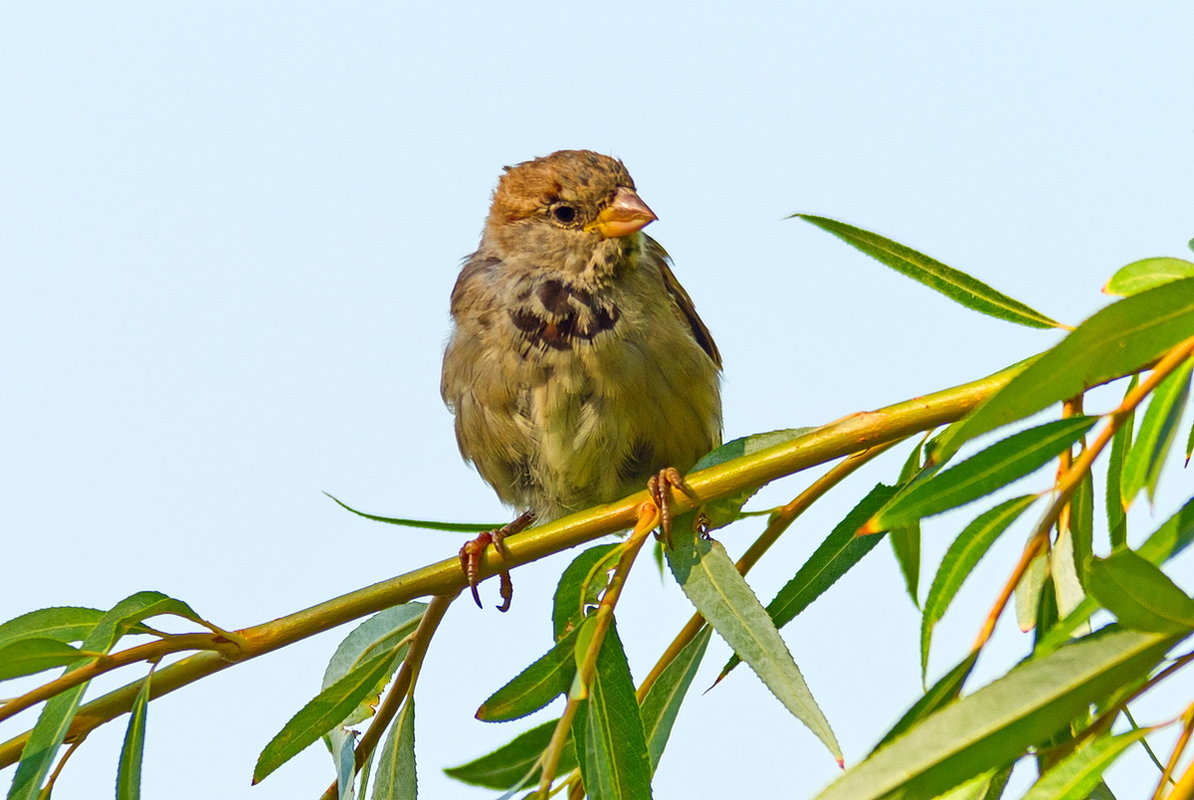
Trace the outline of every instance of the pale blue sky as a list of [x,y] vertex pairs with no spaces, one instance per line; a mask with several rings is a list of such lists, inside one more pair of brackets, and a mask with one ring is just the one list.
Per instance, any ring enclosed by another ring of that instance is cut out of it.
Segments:
[[[883,233],[973,274],[1060,319],[1075,323],[1107,302],[1097,289],[1115,268],[1143,256],[1183,254],[1194,229],[1189,190],[1194,183],[1194,10],[1186,3],[616,3],[7,3],[0,7],[0,346],[0,531],[5,565],[0,620],[47,604],[109,605],[140,588],[167,591],[227,628],[260,622],[454,553],[460,537],[370,524],[338,510],[320,490],[375,513],[473,520],[507,517],[490,490],[459,458],[437,385],[450,290],[461,257],[472,251],[499,167],[562,148],[588,147],[622,157],[660,221],[652,225],[725,355],[726,436],[820,423],[977,377],[1046,347],[1058,337],[977,316],[880,266],[787,214],[819,213]],[[145,766],[146,797],[311,797],[330,780],[328,757],[315,747],[252,790],[248,780],[259,748],[313,694],[339,632],[229,671],[153,704]],[[786,639],[853,763],[918,695],[917,619],[885,545],[786,630]],[[444,779],[439,769],[484,753],[526,726],[479,724],[471,714],[488,693],[549,646],[549,597],[563,559],[518,570],[514,608],[506,617],[462,603],[450,611],[420,684],[418,751],[424,798],[490,796]],[[691,698],[658,773],[656,797],[809,797],[837,773],[831,759],[745,670],[713,692]],[[622,633],[639,677],[689,613],[678,589],[641,568],[623,599]],[[807,516],[751,579],[767,600],[858,496],[897,469],[902,452],[878,463]],[[938,673],[961,656],[1020,547],[1014,531],[991,556],[940,628],[931,668]],[[107,796],[124,723],[95,733],[65,771],[55,800]],[[1123,799],[1156,779],[1135,751],[1112,776]],[[971,511],[926,527],[930,570]],[[1000,673],[1028,643],[1004,629],[984,675]],[[1159,520],[1188,494],[1189,474],[1172,474],[1156,513]],[[716,640],[696,686],[708,685],[727,652]],[[779,503],[805,484],[796,477],[763,495]],[[748,525],[724,534],[732,553],[755,535]],[[1176,712],[1174,696],[1139,714]],[[2,739],[32,722],[28,715],[0,729]]]

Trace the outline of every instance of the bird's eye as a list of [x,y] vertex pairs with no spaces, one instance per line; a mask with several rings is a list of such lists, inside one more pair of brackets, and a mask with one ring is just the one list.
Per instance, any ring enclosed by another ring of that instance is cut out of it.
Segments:
[[553,215],[559,222],[567,224],[573,222],[576,217],[576,209],[567,205],[559,205],[553,208]]

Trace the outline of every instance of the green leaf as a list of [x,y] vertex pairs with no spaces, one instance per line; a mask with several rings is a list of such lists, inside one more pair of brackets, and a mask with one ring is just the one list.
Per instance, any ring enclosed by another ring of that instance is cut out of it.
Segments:
[[927,717],[957,700],[964,685],[977,661],[979,653],[973,650],[963,660],[944,675],[931,687],[916,702],[884,736],[875,747],[875,751]]
[[1084,582],[1085,572],[1093,553],[1094,509],[1094,490],[1092,474],[1088,471],[1075,489],[1070,502],[1071,510],[1069,524],[1073,537],[1073,549],[1076,569],[1079,579]]
[[[540,771],[536,762],[549,743],[559,720],[551,720],[519,735],[509,743],[488,754],[460,766],[444,769],[445,773],[453,778],[469,784],[500,790],[516,785],[534,769],[531,779],[537,780]],[[576,768],[577,762],[573,743],[570,738],[562,750],[556,774],[564,774]]]
[[[742,437],[723,444],[700,459],[689,472],[694,473],[742,456],[747,455],[789,442],[816,430],[815,428],[798,428],[794,429],[784,429]],[[737,520],[746,501],[757,492],[759,487],[750,487],[714,501],[704,504],[702,508],[709,521],[709,530],[714,530],[729,524]]]
[[1013,767],[1009,766],[1004,768],[990,770],[938,796],[933,800],[999,800],[1010,777]]
[[1147,674],[1176,642],[1176,637],[1115,629],[1099,632],[1042,656],[1033,656],[989,685],[941,709],[880,748],[818,795],[818,800],[866,800],[932,797],[988,770],[1010,764],[1032,746],[1065,727],[1074,718],[1088,713],[1089,705],[1120,686]]
[[82,654],[77,648],[53,639],[41,638],[30,638],[16,641],[0,648],[0,680],[5,680],[35,673],[52,668],[69,665],[79,661]]
[[720,543],[710,539],[697,538],[687,525],[682,531],[673,530],[673,547],[667,554],[672,573],[696,608],[742,659],[746,661],[778,699],[820,739],[840,763],[842,758],[840,748],[828,723],[809,690],[798,668],[771,619],[738,571]]
[[823,229],[891,268],[937,291],[964,306],[996,318],[1036,328],[1062,327],[1060,323],[1032,308],[999,292],[981,281],[912,249],[871,232],[841,222],[818,216],[798,214],[794,215]]
[[562,573],[554,595],[552,616],[554,640],[559,641],[571,630],[578,626],[585,615],[585,608],[596,603],[598,596],[608,582],[606,571],[598,566],[602,562],[616,558],[615,551],[621,545],[614,543],[591,547],[581,552]]
[[1131,263],[1118,270],[1103,288],[1104,293],[1115,295],[1130,296],[1175,280],[1194,277],[1194,263],[1181,259],[1166,257],[1158,257],[1139,260]]
[[1037,470],[1066,450],[1092,427],[1099,418],[1079,416],[1054,421],[1019,432],[990,446],[972,457],[947,470],[915,483],[900,493],[866,525],[866,532],[885,530],[954,508],[979,498]]
[[671,661],[648,691],[640,708],[640,713],[646,738],[652,773],[656,770],[683,700],[695,676],[712,634],[711,626],[705,625],[695,637]]
[[1194,366],[1194,358],[1190,358],[1165,378],[1155,389],[1142,419],[1138,433],[1124,462],[1121,490],[1123,507],[1129,507],[1141,489],[1146,488],[1151,501],[1167,454],[1176,434],[1181,415],[1189,395],[1191,371]]
[[326,688],[357,668],[363,663],[384,652],[391,652],[416,630],[427,607],[426,603],[410,602],[382,610],[361,623],[343,639],[329,660],[322,679],[321,688]]
[[588,697],[581,704],[573,721],[571,730],[580,762],[581,773],[587,795],[592,800],[638,800],[651,798],[651,766],[633,682],[615,624],[611,622],[598,655],[595,672],[588,688]]
[[367,519],[393,525],[451,532],[474,533],[501,528],[503,523],[457,523],[427,520],[388,517],[375,515],[363,512],[349,506],[325,491],[324,494],[347,511]]
[[[6,800],[35,800],[77,711],[82,696],[89,681],[62,692],[47,700],[22,752],[22,756]],[[165,613],[177,613],[181,610],[194,615],[187,605],[158,592],[145,591],[136,593],[122,600],[102,616],[83,640],[80,649],[89,653],[107,653],[118,639],[146,618]],[[89,663],[91,658],[86,658],[70,666],[74,668]]]
[[[775,627],[781,628],[790,622],[826,591],[843,575],[879,544],[880,536],[859,537],[855,535],[860,525],[895,494],[895,489],[878,483],[847,515],[829,534],[768,605],[766,611]],[[735,646],[735,653],[727,662],[717,680],[724,678],[741,660]]]
[[523,717],[545,706],[561,694],[566,693],[571,685],[577,668],[574,656],[577,634],[575,630],[568,634],[545,654],[485,700],[476,713],[476,719],[487,722],[503,722]]
[[[322,678],[321,689],[326,689],[367,661],[381,653],[393,653],[396,660],[404,659],[408,646],[403,642],[413,635],[421,620],[426,607],[425,603],[411,602],[382,610],[357,626],[343,639],[330,659]],[[339,725],[353,725],[372,717],[377,699],[391,676],[384,675],[374,690],[366,694],[353,712],[339,721]]]
[[925,602],[922,618],[920,642],[922,679],[926,675],[931,644],[932,631],[948,609],[959,589],[981,559],[998,538],[1036,499],[1036,495],[1026,495],[1007,500],[980,515],[968,525],[949,547],[934,578]]
[[[904,579],[906,589],[914,605],[920,609],[919,592],[919,580],[921,556],[921,530],[919,522],[908,525],[896,527],[890,531],[888,536],[896,560]],[[901,487],[908,485],[921,469],[921,455],[925,440],[921,439],[915,446],[901,468],[898,483]]]
[[116,800],[139,800],[141,795],[140,786],[148,704],[151,690],[152,670],[142,683],[130,711],[130,717],[118,763],[116,786]]
[[362,663],[322,691],[290,719],[265,747],[259,756],[253,775],[253,784],[258,783],[278,768],[347,718],[367,695],[375,691],[380,682],[395,669],[397,658],[395,651],[381,653]]
[[1093,562],[1088,580],[1091,592],[1102,605],[1114,613],[1122,625],[1137,630],[1164,633],[1187,633],[1194,629],[1194,601],[1157,566],[1131,550],[1122,550]]
[[[1150,563],[1157,566],[1178,555],[1194,541],[1194,497],[1143,542],[1135,552]],[[1037,649],[1054,649],[1064,643],[1069,634],[1085,622],[1100,606],[1089,594],[1075,609],[1049,631]]]
[[1119,301],[1101,310],[1080,325],[1056,346],[1037,359],[976,410],[961,424],[948,430],[940,440],[933,457],[942,463],[965,442],[981,434],[1024,418],[1053,404],[1081,394],[1088,388],[1141,368],[1170,349],[1194,335],[1194,278],[1172,282]]
[[1058,534],[1049,555],[1048,564],[1055,595],[1054,597],[1057,613],[1063,616],[1076,608],[1084,596],[1083,586],[1078,574],[1074,537],[1071,529],[1067,527]]
[[[324,735],[323,739],[328,746],[333,758],[336,769],[337,783],[337,800],[352,800],[355,775],[355,748],[357,740],[354,732],[340,724]],[[362,789],[366,781],[362,780]]]
[[[1107,466],[1106,485],[1106,509],[1110,543],[1112,547],[1126,546],[1127,532],[1127,519],[1121,492],[1121,484],[1123,480],[1123,464],[1132,443],[1135,414],[1135,409],[1123,421],[1113,435]],[[1129,381],[1125,397],[1135,389],[1139,381],[1139,374],[1134,374]]]
[[378,761],[372,800],[413,800],[417,795],[417,784],[415,756],[415,709],[413,696],[408,695],[386,739]]
[[1049,556],[1042,552],[1034,556],[1014,590],[1014,603],[1018,626],[1022,632],[1032,631],[1037,623],[1037,612],[1040,602],[1041,593],[1045,586],[1049,571]]
[[29,612],[8,621],[0,625],[0,647],[21,639],[30,638],[47,638],[62,642],[82,641],[95,627],[104,616],[105,612],[98,609],[78,607],[52,607]]
[[1152,728],[1141,728],[1120,735],[1099,738],[1074,751],[1043,774],[1024,796],[1022,800],[1086,800],[1099,783],[1104,772],[1129,746],[1143,738]]

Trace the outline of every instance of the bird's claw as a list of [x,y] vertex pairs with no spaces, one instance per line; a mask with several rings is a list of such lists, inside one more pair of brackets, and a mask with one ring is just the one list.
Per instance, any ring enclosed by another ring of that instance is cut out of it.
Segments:
[[673,467],[666,467],[648,479],[647,489],[653,501],[659,510],[662,538],[667,548],[671,547],[672,500],[670,489],[678,490],[695,502],[698,498],[693,490],[688,485],[679,471]]
[[512,522],[500,528],[482,532],[475,538],[465,543],[459,551],[459,559],[473,598],[479,608],[483,608],[478,591],[480,559],[491,543],[498,555],[502,558],[503,564],[499,571],[501,604],[497,607],[500,612],[505,612],[510,608],[513,590],[512,580],[508,569],[504,563],[507,553],[504,541],[506,537],[524,531],[534,520],[534,512],[526,511]]

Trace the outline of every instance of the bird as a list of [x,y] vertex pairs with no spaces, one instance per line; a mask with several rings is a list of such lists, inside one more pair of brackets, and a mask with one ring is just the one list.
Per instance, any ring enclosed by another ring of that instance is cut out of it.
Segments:
[[[649,484],[660,501],[666,501],[665,483],[690,493],[680,475],[721,442],[721,355],[689,296],[676,279],[666,250],[641,229],[658,218],[640,197],[630,173],[619,159],[588,150],[564,150],[506,167],[498,180],[476,252],[466,257],[451,294],[452,328],[443,358],[441,394],[453,417],[458,448],[503,502],[525,512],[509,525],[484,533],[461,548],[461,561],[477,604],[477,560],[490,543],[504,555],[502,539],[531,525],[621,498]],[[510,607],[509,573],[502,569],[502,611]]]

